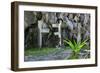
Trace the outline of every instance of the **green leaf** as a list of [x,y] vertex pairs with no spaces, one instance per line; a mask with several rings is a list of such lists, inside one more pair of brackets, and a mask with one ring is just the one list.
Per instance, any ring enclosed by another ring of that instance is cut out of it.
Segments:
[[69,39],[68,41],[64,40],[64,42],[66,42],[70,47],[71,48],[74,50],[74,48],[75,48],[73,44]]
[[65,42],[65,43],[69,45],[69,46],[73,51],[77,53],[78,52],[83,48],[81,47],[84,47],[85,46],[88,39],[84,40],[86,41],[81,42],[77,42],[74,40],[73,42],[67,39],[63,41]]

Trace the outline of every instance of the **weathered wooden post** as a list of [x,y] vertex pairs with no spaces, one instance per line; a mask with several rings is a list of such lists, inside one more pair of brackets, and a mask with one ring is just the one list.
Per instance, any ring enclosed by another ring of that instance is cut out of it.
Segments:
[[38,44],[41,49],[42,46],[42,35],[41,30],[42,32],[42,27],[43,21],[42,20],[38,20],[38,28],[39,32],[38,39],[39,37],[38,42]]
[[58,26],[58,30],[59,34],[58,34],[60,41],[59,40],[60,47],[62,43],[61,40],[62,42],[61,37],[61,27],[62,21],[60,19]]

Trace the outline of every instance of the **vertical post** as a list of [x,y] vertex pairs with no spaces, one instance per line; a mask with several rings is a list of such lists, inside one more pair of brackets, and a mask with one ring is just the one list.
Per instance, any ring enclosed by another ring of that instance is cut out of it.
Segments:
[[61,26],[62,22],[61,19],[58,27],[59,36],[58,34],[60,40],[59,43],[61,47]]
[[[43,21],[41,20],[39,20],[38,23],[39,34],[38,38],[39,36],[39,41],[38,39],[39,42],[38,43],[40,49],[42,46],[42,32],[41,34],[42,29],[42,25]],[[37,32],[36,31],[36,33],[37,33]]]

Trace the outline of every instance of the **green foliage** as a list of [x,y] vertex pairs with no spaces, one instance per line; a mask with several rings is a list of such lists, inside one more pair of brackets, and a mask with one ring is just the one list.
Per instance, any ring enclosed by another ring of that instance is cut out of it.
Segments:
[[77,42],[74,40],[73,42],[67,39],[68,40],[64,40],[65,43],[69,45],[71,49],[75,52],[78,52],[85,46],[88,39],[87,39],[82,42]]
[[75,59],[79,57],[77,56],[81,49],[85,46],[88,39],[85,40],[81,42],[76,42],[75,40],[71,41],[67,39],[63,41],[65,42],[64,43],[69,45],[69,46],[73,51],[73,53],[71,59]]
[[59,49],[53,48],[32,48],[30,49],[31,48],[25,50],[25,56],[30,56],[28,55],[36,56],[40,56],[43,55],[41,56],[46,55],[53,52],[57,51]]

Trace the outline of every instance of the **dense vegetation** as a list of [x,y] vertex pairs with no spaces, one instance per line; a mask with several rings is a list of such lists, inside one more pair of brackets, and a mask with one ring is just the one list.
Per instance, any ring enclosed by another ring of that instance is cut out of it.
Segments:
[[[90,48],[90,14],[76,13],[72,13],[56,12],[45,12],[29,11],[25,11],[24,14],[25,18],[24,16],[24,31],[25,33],[24,38],[25,44],[24,42],[25,52],[25,56],[31,55],[35,56],[34,55],[38,57],[38,56],[42,55],[46,55],[50,53],[53,54],[50,52],[56,52],[59,48],[60,50],[62,49],[66,49],[66,47],[69,48],[76,53],[77,53],[77,49],[79,49],[78,51],[78,55],[79,57],[79,53],[83,53],[81,52],[86,49],[89,50]],[[38,21],[42,21],[43,23],[42,28],[45,29],[49,29],[49,33],[46,33],[42,35],[42,47],[40,48],[38,44],[39,42],[39,37],[38,39],[39,33],[39,28],[38,30],[39,24],[38,26]],[[59,43],[60,39],[58,35],[55,35],[55,31],[56,32],[59,30],[55,28],[54,29],[52,24],[59,24],[60,22],[62,23],[61,26],[61,46]],[[67,55],[65,55],[67,56],[62,59],[68,59]],[[73,47],[69,44],[71,44],[75,47]],[[80,44],[82,47],[79,48]],[[69,51],[71,55],[71,53],[73,52]],[[89,53],[87,52],[85,51],[85,53]],[[86,57],[86,58],[90,58],[88,57],[90,56]],[[67,38],[68,40],[65,39]],[[57,55],[59,54],[54,54]],[[76,56],[75,58],[77,58]],[[64,41],[65,40],[67,41]]]

